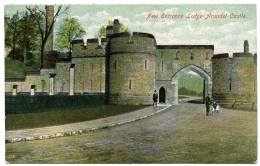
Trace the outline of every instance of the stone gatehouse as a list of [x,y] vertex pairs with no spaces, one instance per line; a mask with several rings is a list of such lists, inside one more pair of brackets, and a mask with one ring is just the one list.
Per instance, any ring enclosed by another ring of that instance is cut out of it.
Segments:
[[119,33],[119,20],[116,19],[113,26],[107,26],[107,38],[98,39],[76,40],[72,41],[73,47],[72,57],[68,58],[55,58],[46,56],[43,67],[36,71],[27,71],[25,78],[21,79],[10,78],[5,80],[5,90],[6,94],[13,95],[25,94],[32,95],[40,95],[42,94],[55,95],[63,94],[68,95],[79,95],[99,93],[109,95],[108,104],[133,104],[152,105],[152,93],[157,90],[159,94],[159,102],[170,104],[178,104],[178,78],[192,70],[204,79],[204,87],[203,94],[204,98],[209,92],[215,100],[229,105],[239,101],[243,101],[256,103],[256,55],[249,54],[249,45],[247,40],[244,44],[245,51],[242,53],[234,53],[232,58],[227,54],[220,54],[214,55],[214,45],[157,45],[155,37],[152,34],[139,32],[134,32],[130,37],[128,33]]

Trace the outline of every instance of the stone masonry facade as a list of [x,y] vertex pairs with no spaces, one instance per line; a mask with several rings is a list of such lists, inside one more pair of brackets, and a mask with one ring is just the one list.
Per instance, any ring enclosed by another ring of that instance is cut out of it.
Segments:
[[152,105],[152,95],[155,89],[159,94],[160,102],[168,104],[178,104],[178,78],[184,74],[192,71],[201,76],[204,80],[204,99],[207,94],[212,94],[213,99],[218,102],[229,106],[240,103],[253,103],[252,107],[256,107],[256,89],[257,85],[256,74],[257,69],[256,56],[249,53],[249,45],[247,40],[244,44],[244,52],[240,53],[234,53],[232,58],[227,54],[218,54],[214,55],[214,45],[157,45],[155,37],[151,34],[138,32],[134,32],[131,36],[129,33],[119,33],[119,20],[116,19],[113,26],[107,26],[107,37],[100,39],[74,40],[72,56],[68,58],[49,57],[46,55],[44,64],[49,64],[45,61],[51,61],[53,65],[45,65],[40,69],[36,71],[27,71],[24,79],[6,78],[5,83],[5,89],[6,95],[19,95],[23,94],[34,95],[79,95],[100,93],[108,95],[108,104]]

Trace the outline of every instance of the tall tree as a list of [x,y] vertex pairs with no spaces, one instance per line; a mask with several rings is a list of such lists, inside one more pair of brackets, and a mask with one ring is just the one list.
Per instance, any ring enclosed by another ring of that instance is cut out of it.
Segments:
[[[106,37],[106,27],[102,25],[99,30],[99,35],[98,33],[99,37]],[[119,32],[126,32],[130,33],[129,29],[124,24],[120,23],[119,26]],[[113,20],[108,20],[108,24],[107,22],[108,25],[113,25]]]
[[[37,23],[36,25],[38,28],[40,33],[41,39],[41,49],[40,54],[41,58],[40,62],[42,67],[44,54],[44,49],[49,36],[52,32],[54,23],[55,23],[58,17],[62,14],[67,12],[68,11],[68,7],[66,7],[63,11],[62,9],[62,5],[60,5],[55,13],[52,18],[51,17],[51,22],[47,22],[50,21],[50,20],[48,17],[47,12],[43,10],[37,6],[33,7],[33,8],[30,6],[26,6],[26,8],[30,13],[34,19]],[[45,22],[44,27],[42,23],[43,19]]]
[[18,38],[18,43],[20,48],[21,48],[24,59],[24,62],[26,65],[27,61],[27,54],[31,51],[37,50],[38,45],[40,41],[40,37],[38,28],[34,26],[37,22],[33,19],[31,15],[29,15],[27,11],[23,14],[23,15],[20,21],[20,34]]
[[5,20],[6,21],[5,38],[5,44],[10,47],[11,47],[12,50],[11,55],[11,59],[13,59],[14,61],[16,50],[17,45],[18,37],[19,36],[21,31],[20,30],[20,25],[19,27],[20,21],[19,23],[20,19],[18,12],[18,10],[16,14],[14,14],[9,20],[6,16]]
[[81,37],[86,33],[84,27],[81,26],[77,18],[67,18],[69,19],[65,19],[63,24],[60,26],[57,39],[56,40],[56,47],[59,49],[67,49],[69,52],[69,56],[71,57],[72,46],[71,42],[76,39]]

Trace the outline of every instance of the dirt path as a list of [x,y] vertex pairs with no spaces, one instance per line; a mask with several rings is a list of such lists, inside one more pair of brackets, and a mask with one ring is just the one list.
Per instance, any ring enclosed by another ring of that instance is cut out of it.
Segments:
[[[180,99],[178,100],[180,103],[187,103],[188,101],[190,101],[190,100],[197,100],[197,99],[202,99],[202,97],[201,96],[187,96],[185,95],[185,97],[187,97],[187,98]],[[184,95],[183,95],[184,96]]]

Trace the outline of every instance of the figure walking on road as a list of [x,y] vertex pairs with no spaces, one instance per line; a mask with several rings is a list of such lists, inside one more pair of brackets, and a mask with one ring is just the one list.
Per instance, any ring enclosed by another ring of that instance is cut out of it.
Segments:
[[153,106],[156,105],[157,107],[157,103],[158,95],[155,89],[153,96]]
[[206,98],[206,115],[208,116],[209,115],[210,107],[211,103],[210,94],[208,94]]

